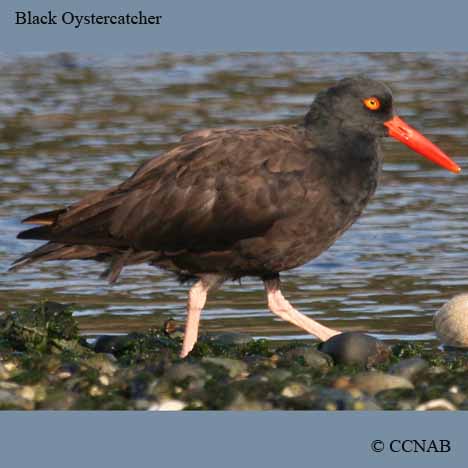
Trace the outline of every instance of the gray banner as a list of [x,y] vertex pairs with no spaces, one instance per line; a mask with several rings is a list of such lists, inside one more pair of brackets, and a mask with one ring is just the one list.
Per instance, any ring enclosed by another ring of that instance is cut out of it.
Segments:
[[468,454],[465,413],[360,413],[286,412],[242,413],[211,412],[197,413],[88,413],[43,413],[30,414],[22,413],[4,413],[0,415],[1,465],[7,467],[22,467],[44,462],[51,467],[104,466],[108,467],[151,466],[178,467],[186,466],[217,467],[235,467],[266,466],[270,468],[292,466],[319,466],[394,467],[452,467],[465,465]]
[[[120,54],[124,52],[171,51],[293,51],[387,51],[468,50],[466,26],[468,7],[466,3],[453,0],[429,0],[422,2],[403,0],[380,2],[373,0],[358,0],[350,2],[339,0],[295,0],[288,2],[261,0],[238,0],[234,1],[206,0],[189,1],[173,0],[99,1],[83,0],[79,2],[67,0],[18,1],[3,0],[1,5],[0,25],[1,51],[10,53],[25,52],[79,51],[84,52]],[[138,15],[140,10],[147,16],[162,16],[159,24],[85,24],[85,20],[78,28],[78,19],[71,16],[99,16]],[[39,16],[47,16],[55,14],[57,24],[15,24],[17,11]]]

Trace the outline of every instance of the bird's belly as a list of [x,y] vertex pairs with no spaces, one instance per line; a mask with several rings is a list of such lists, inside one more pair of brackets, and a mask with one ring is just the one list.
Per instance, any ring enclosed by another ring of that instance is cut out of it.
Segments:
[[184,253],[173,260],[179,270],[195,273],[218,272],[235,278],[247,275],[256,275],[261,276],[288,270],[304,264],[318,256],[332,245],[354,222],[359,217],[374,191],[376,186],[376,178],[374,183],[370,183],[366,188],[360,187],[359,193],[354,193],[344,187],[338,192],[331,191],[316,204],[312,206],[305,206],[296,215],[286,217],[275,222],[264,235],[240,240],[225,250],[192,253],[188,252]]
[[359,194],[348,197],[342,193],[329,197],[323,202],[296,216],[281,220],[274,224],[266,236],[260,238],[248,239],[239,243],[239,252],[242,257],[251,259],[268,271],[279,272],[300,266],[315,258],[330,247],[359,217],[376,188],[376,183],[368,185],[367,190],[361,190]]
[[222,251],[196,252],[186,252],[171,259],[177,270],[194,274],[200,273],[217,272],[222,273],[233,278],[249,275],[256,275],[260,276],[292,269],[306,263],[319,255],[333,244],[337,239],[352,223],[359,215],[347,216],[348,217],[330,216],[326,217],[318,216],[314,219],[304,217],[287,219],[276,223],[265,236],[250,238],[239,241],[230,248]]
[[253,259],[267,271],[278,272],[294,268],[304,264],[316,257],[331,246],[352,223],[357,216],[352,220],[346,219],[339,222],[329,219],[318,219],[314,222],[308,219],[289,220],[278,224],[265,238],[251,239],[242,242],[241,257]]

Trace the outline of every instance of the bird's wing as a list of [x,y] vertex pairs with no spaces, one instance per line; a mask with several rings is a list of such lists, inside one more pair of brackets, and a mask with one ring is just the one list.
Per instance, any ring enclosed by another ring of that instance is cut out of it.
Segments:
[[[198,251],[223,249],[240,240],[262,235],[278,220],[301,208],[310,194],[313,183],[309,176],[307,186],[302,176],[312,162],[304,153],[303,140],[297,130],[289,127],[272,127],[264,130],[216,131],[206,136],[188,138],[171,151],[144,164],[126,181],[116,188],[94,194],[63,211],[55,211],[47,223],[47,215],[42,227],[23,232],[23,238],[40,238],[68,244],[75,243],[172,252],[183,250]],[[37,217],[28,218],[30,223]]]

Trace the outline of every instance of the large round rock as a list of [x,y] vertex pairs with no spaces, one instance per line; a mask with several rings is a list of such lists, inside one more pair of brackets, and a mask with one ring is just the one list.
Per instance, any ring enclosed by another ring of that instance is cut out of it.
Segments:
[[390,348],[383,342],[375,338],[365,334],[357,332],[344,332],[331,338],[320,345],[319,350],[330,355],[336,364],[355,365],[359,365],[369,367],[387,360],[391,352]]
[[434,317],[434,325],[436,333],[439,339],[443,344],[448,346],[464,348],[468,347],[468,294],[461,294],[454,297],[441,307]]

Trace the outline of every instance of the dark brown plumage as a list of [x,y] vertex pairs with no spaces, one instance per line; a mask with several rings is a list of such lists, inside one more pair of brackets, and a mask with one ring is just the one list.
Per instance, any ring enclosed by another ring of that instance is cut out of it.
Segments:
[[[41,226],[21,232],[18,238],[48,240],[47,244],[27,254],[15,263],[14,269],[36,261],[67,259],[90,259],[109,262],[108,278],[114,282],[125,265],[146,262],[165,268],[180,275],[198,278],[203,282],[204,275],[217,275],[217,281],[205,281],[206,290],[225,279],[253,275],[268,281],[277,279],[279,272],[296,267],[314,258],[330,246],[359,216],[376,188],[378,175],[383,161],[378,140],[388,134],[387,123],[393,119],[392,97],[389,89],[381,83],[364,78],[344,80],[317,96],[302,124],[294,126],[274,126],[261,129],[228,130],[224,129],[196,131],[184,136],[178,145],[170,151],[145,163],[127,180],[115,187],[92,194],[74,205],[28,218],[23,222]],[[378,99],[378,110],[367,109],[363,100],[370,97]]]

